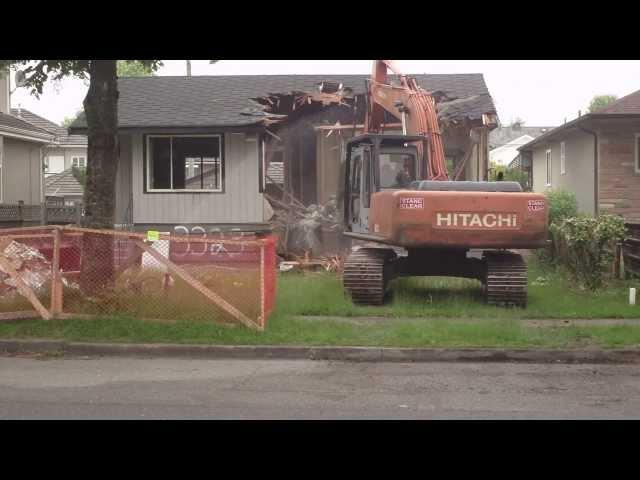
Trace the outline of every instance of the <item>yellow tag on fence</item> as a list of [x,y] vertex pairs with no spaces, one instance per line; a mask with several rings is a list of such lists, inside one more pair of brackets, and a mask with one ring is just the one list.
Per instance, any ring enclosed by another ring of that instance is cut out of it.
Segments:
[[159,231],[150,230],[148,231],[147,232],[147,240],[150,241],[158,241],[159,239]]

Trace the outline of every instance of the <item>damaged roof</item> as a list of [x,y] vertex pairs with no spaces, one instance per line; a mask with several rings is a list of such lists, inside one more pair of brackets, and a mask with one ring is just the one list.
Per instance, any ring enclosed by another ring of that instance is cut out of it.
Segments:
[[[127,77],[118,79],[119,101],[118,106],[119,128],[168,127],[226,127],[258,125],[262,120],[255,116],[242,114],[247,108],[255,105],[250,99],[271,94],[298,91],[315,92],[321,82],[341,83],[356,95],[364,93],[366,80],[370,75],[234,75],[230,76],[173,76]],[[421,87],[428,91],[442,91],[452,98],[474,97],[472,101],[464,103],[465,115],[472,120],[479,119],[486,113],[496,114],[496,110],[482,74],[419,74],[413,76]],[[86,129],[86,119],[83,114],[70,126],[70,132]]]

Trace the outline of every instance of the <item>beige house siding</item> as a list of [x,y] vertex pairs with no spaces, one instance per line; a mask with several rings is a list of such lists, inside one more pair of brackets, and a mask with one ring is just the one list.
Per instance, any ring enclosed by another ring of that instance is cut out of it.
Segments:
[[[224,133],[224,193],[144,193],[144,182],[143,135],[157,133],[152,131],[132,134],[131,139],[131,170],[133,213],[133,224],[189,224],[194,225],[260,223],[264,222],[264,197],[259,191],[259,148],[256,134],[249,136],[244,133]],[[123,211],[122,198],[116,207],[120,216]],[[121,153],[121,160],[126,163],[126,155]]]
[[2,168],[2,203],[16,203],[21,200],[27,205],[41,204],[42,198],[42,170],[41,145],[33,142],[29,142],[11,138],[4,137],[3,141]]
[[[577,199],[579,211],[588,214],[595,214],[594,183],[594,165],[593,136],[584,132],[574,131],[561,138],[536,146],[533,151],[532,171],[533,181],[532,187],[534,192],[543,193],[551,189],[556,190],[563,189],[575,193]],[[549,148],[551,152],[551,185],[547,186],[546,157],[546,152]],[[561,141],[565,141],[565,174],[561,174]]]

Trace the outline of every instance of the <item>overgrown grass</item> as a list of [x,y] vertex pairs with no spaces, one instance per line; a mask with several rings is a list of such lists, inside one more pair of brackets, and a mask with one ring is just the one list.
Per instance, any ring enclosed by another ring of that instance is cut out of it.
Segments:
[[434,277],[399,278],[393,281],[393,296],[384,306],[376,307],[355,306],[344,294],[340,279],[333,275],[321,273],[291,274],[281,275],[279,280],[278,313],[286,315],[359,316],[474,318],[508,319],[567,318],[640,318],[640,307],[628,305],[628,287],[632,285],[631,281],[612,280],[606,287],[594,293],[579,289],[562,271],[541,265],[531,256],[529,260],[529,295],[527,308],[508,308],[485,305],[483,301],[479,282],[465,279]]
[[181,322],[173,324],[164,324],[123,317],[103,318],[91,320],[55,320],[47,322],[39,320],[0,323],[0,338],[44,338],[91,342],[173,343],[198,344],[273,345],[326,345],[424,347],[492,347],[529,348],[573,348],[591,346],[607,348],[640,345],[640,327],[633,326],[553,327],[530,327],[516,320],[489,320],[481,322],[469,322],[447,319],[405,319],[389,322],[363,325],[334,321],[313,321],[277,315],[264,333],[257,332],[241,327],[231,328],[199,322]]

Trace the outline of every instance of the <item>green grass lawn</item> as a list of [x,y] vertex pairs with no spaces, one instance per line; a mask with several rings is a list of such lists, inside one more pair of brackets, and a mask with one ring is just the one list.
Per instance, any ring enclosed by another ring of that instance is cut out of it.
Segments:
[[[265,332],[254,332],[241,326],[227,327],[210,322],[186,320],[168,324],[138,319],[130,316],[107,317],[90,320],[55,320],[47,322],[40,320],[0,322],[0,338],[49,338],[73,341],[220,344],[353,345],[419,347],[506,347],[569,348],[591,346],[607,348],[640,345],[640,326],[571,326],[535,327],[518,320],[525,318],[640,318],[640,306],[627,306],[628,282],[614,282],[597,294],[581,291],[560,273],[544,269],[531,261],[529,307],[525,309],[492,307],[482,304],[479,283],[465,280],[432,278],[396,280],[394,296],[389,304],[382,307],[354,307],[344,295],[340,280],[331,274],[283,274],[279,279],[277,304]],[[301,315],[344,316],[360,316],[367,315],[397,317],[388,321],[363,324],[331,320],[309,320],[296,317]],[[547,278],[543,285],[536,281],[541,277]]]
[[528,305],[526,309],[513,307],[509,308],[486,305],[483,301],[479,282],[474,280],[437,277],[419,277],[395,279],[392,284],[393,295],[384,306],[367,307],[354,305],[344,294],[340,279],[334,275],[322,273],[293,273],[280,276],[278,287],[278,314],[294,315],[422,317],[513,319],[568,318],[640,318],[640,306],[629,306],[628,301],[628,288],[635,285],[640,287],[640,281],[613,281],[605,288],[595,293],[581,290],[562,273],[542,266],[532,256],[529,260],[529,280]]

